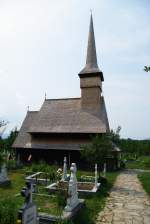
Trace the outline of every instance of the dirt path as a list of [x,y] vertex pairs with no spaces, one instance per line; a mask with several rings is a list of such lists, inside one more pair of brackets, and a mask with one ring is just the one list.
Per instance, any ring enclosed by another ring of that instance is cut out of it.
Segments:
[[150,199],[148,195],[146,194],[137,177],[137,173],[133,171],[124,171],[118,176],[114,186],[110,193],[110,195],[107,200],[106,205],[103,211],[99,213],[96,224],[150,224]]

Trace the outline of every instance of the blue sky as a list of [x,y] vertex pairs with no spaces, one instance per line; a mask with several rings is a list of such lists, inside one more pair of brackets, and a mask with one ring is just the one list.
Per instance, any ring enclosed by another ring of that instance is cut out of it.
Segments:
[[117,0],[18,0],[1,0],[0,3],[0,118],[8,120],[9,124],[8,131],[16,126],[19,128],[26,114],[28,104],[31,110],[38,110],[43,102],[45,91],[48,98],[80,97],[80,93],[78,73],[84,66],[85,62],[90,14],[90,8],[93,12],[94,26],[98,60],[99,66],[104,74],[105,81],[103,85],[103,94],[105,98],[110,126],[115,130],[118,125],[122,125],[121,136],[141,139],[150,138],[150,73],[145,73],[143,70],[144,65],[150,65],[150,30],[149,26],[150,16],[150,0],[127,0],[125,1]]

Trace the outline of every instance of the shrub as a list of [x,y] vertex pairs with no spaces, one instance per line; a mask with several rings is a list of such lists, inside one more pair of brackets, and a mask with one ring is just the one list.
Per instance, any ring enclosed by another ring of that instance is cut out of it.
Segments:
[[1,153],[0,154],[0,168],[3,163],[3,157]]
[[42,161],[38,162],[40,163],[33,163],[30,168],[30,171],[34,173],[37,172],[43,172],[48,174],[51,180],[56,180],[56,176],[57,172],[56,174],[57,167],[56,166],[52,166],[48,165],[46,162]]
[[144,160],[143,163],[144,167],[146,168],[150,168],[150,158],[148,158]]
[[8,170],[15,169],[16,169],[16,161],[14,160],[8,160],[6,164]]
[[5,199],[0,200],[0,224],[16,224],[17,210],[16,203],[14,199],[7,198]]
[[59,207],[63,207],[62,208],[66,205],[66,201],[67,197],[65,193],[64,192],[64,191],[60,190],[62,189],[59,189],[56,194],[56,199]]

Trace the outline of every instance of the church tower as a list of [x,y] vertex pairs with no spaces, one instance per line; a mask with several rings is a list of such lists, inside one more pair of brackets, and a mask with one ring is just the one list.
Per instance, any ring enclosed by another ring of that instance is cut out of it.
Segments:
[[87,53],[86,64],[84,68],[79,74],[80,79],[81,97],[81,104],[82,108],[96,107],[100,105],[101,96],[102,90],[102,83],[104,80],[102,71],[100,71],[100,70],[97,63],[97,58],[95,42],[94,30],[93,25],[93,21],[92,14],[91,14],[89,31],[88,42]]

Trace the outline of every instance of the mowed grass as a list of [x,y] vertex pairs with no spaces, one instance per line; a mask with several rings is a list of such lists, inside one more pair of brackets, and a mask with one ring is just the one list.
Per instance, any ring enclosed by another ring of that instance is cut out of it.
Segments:
[[145,170],[143,169],[148,170],[150,170],[150,156],[140,156],[142,157],[138,157],[136,160],[128,161],[126,164],[126,168],[129,169],[141,169]]
[[[9,172],[9,177],[11,180],[11,184],[10,186],[0,187],[0,200],[6,199],[10,200],[15,201],[16,207],[18,209],[20,209],[22,206],[24,202],[24,198],[22,197],[20,192],[25,185],[25,176],[23,170],[17,170],[10,173]],[[59,207],[57,201],[57,197],[50,197],[44,188],[44,186],[41,186],[37,187],[38,192],[40,195],[33,194],[33,199],[36,203],[38,207],[38,211],[42,212],[51,213],[54,215],[60,215],[60,213],[62,210],[63,209]]]
[[[109,191],[113,185],[114,182],[118,174],[118,172],[114,172],[110,173],[106,174],[107,179],[107,183],[100,187],[100,191],[93,195],[79,197],[85,199],[85,206],[79,213],[72,222],[72,223],[77,224],[83,223],[90,224],[94,224],[96,219],[97,214],[104,208],[106,199],[109,194]],[[17,211],[23,205],[24,199],[20,194],[21,189],[25,186],[25,180],[24,171],[22,170],[16,170],[18,171],[13,171],[9,174],[10,180],[11,178],[12,183],[10,186],[6,187],[0,187],[0,200],[4,200],[7,199],[11,200],[15,202],[16,210]],[[42,212],[54,215],[60,215],[64,207],[58,205],[58,200],[57,196],[54,195],[50,196],[43,187],[39,186],[38,189],[38,193],[42,195],[39,195],[33,194],[33,199],[37,204],[39,213],[40,212]],[[89,172],[79,171],[79,176],[84,175],[93,175],[93,172]]]
[[143,186],[143,187],[148,194],[150,195],[150,172],[142,172],[144,173],[140,173],[138,176],[138,177],[141,182]]

